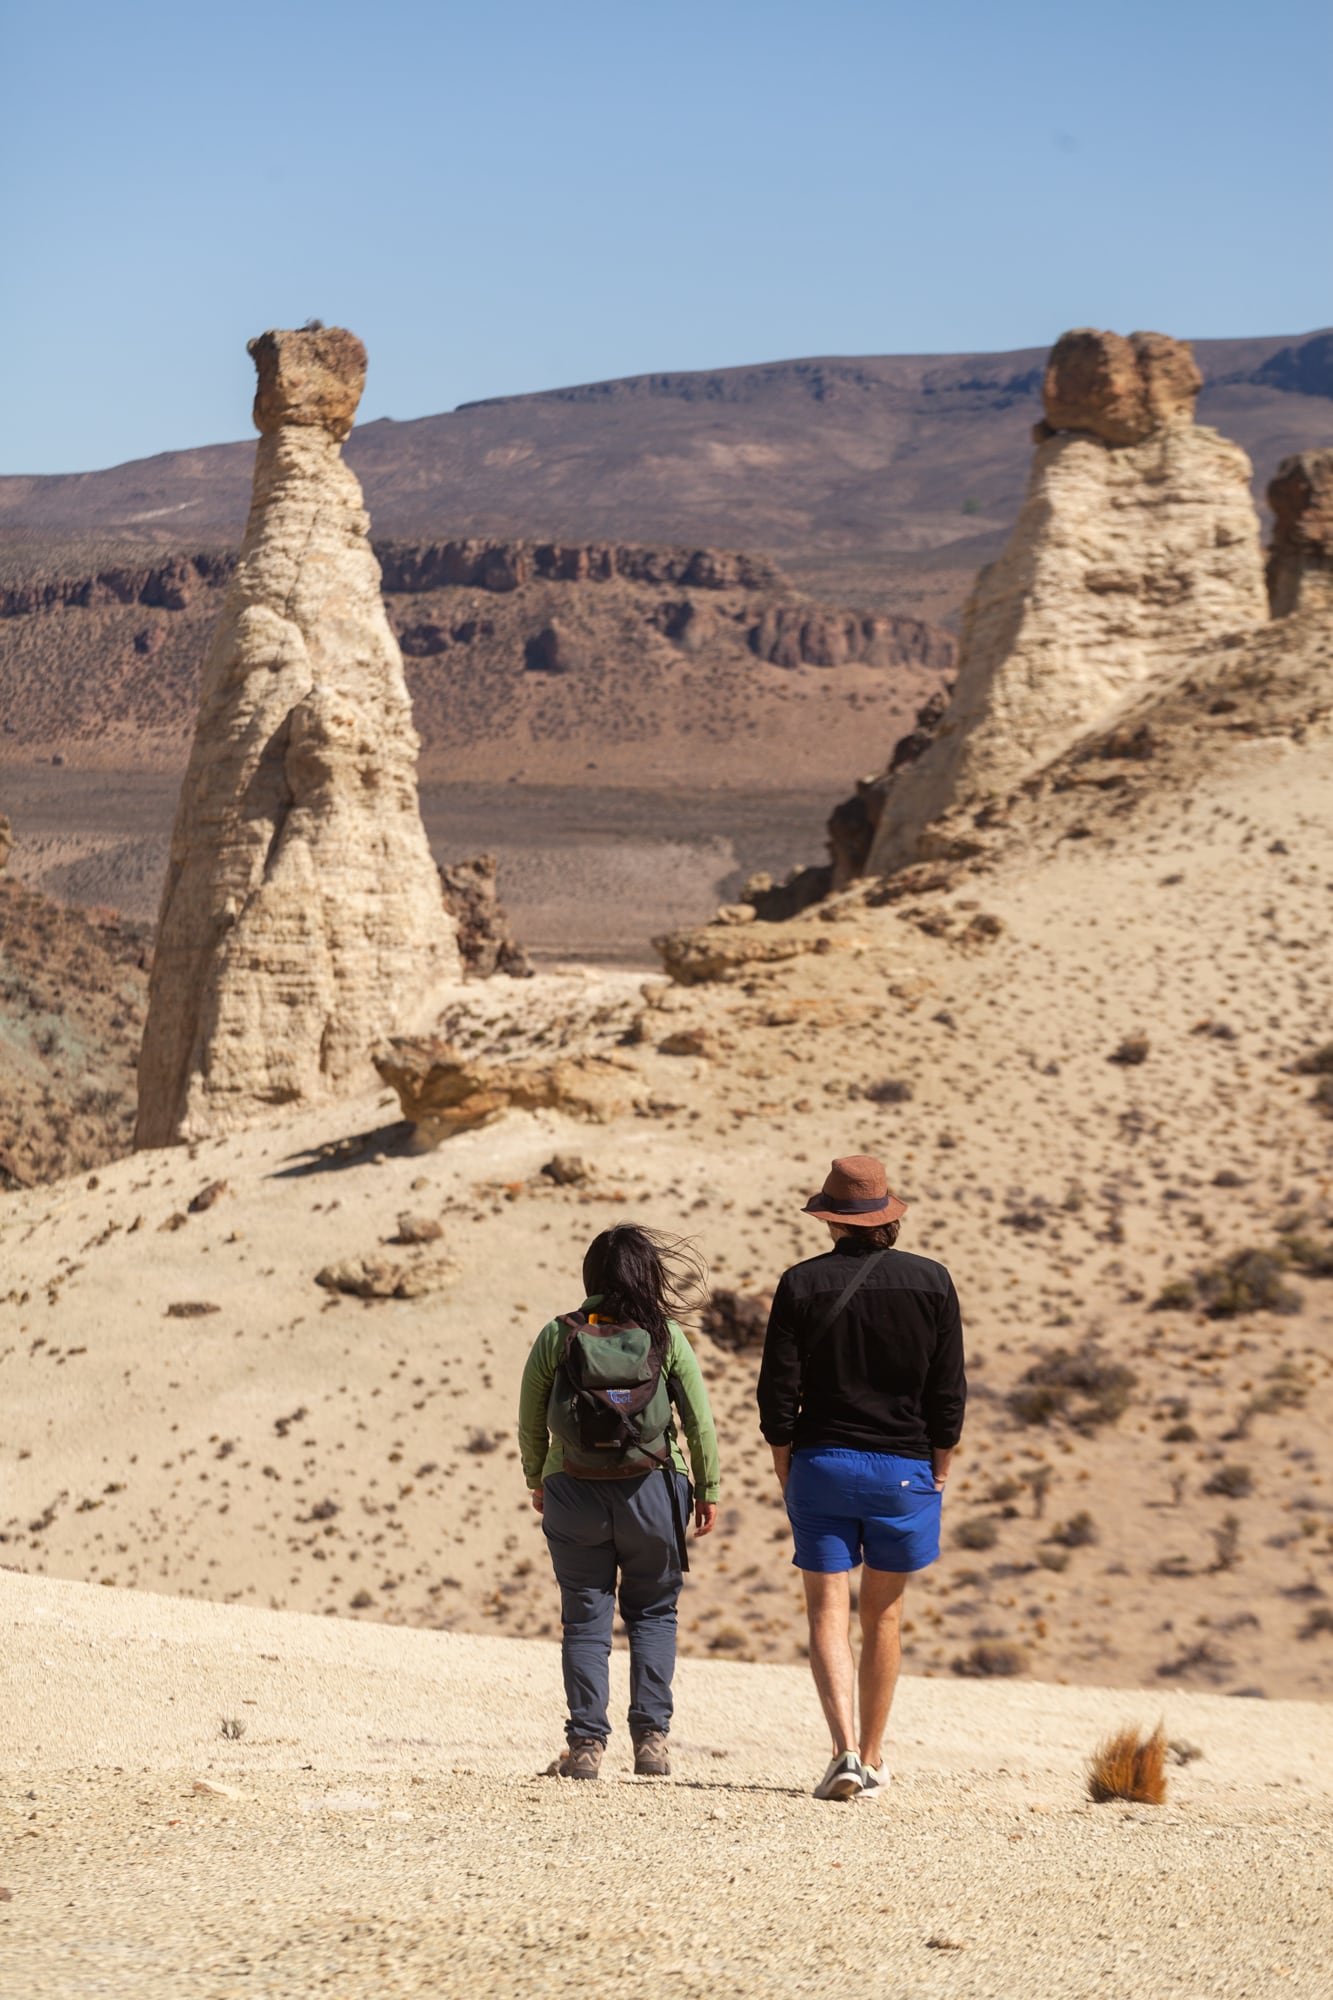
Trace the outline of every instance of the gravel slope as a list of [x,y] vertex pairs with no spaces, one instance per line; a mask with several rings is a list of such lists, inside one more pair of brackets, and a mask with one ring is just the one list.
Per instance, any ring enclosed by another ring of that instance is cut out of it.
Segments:
[[[818,1805],[807,1793],[824,1755],[806,1674],[790,1667],[683,1662],[679,1683],[676,1778],[664,1785],[628,1777],[623,1739],[614,1740],[602,1784],[572,1788],[538,1776],[560,1723],[557,1653],[548,1645],[367,1625],[0,1574],[4,1659],[0,1740],[0,1996],[7,2000],[93,1995],[229,2000],[238,1995],[594,1995],[627,1978],[677,1994],[1011,1995],[1325,1995],[1333,1978],[1333,1716],[1325,1706],[1044,1686],[904,1682],[897,1715],[896,1792],[875,1807]],[[1170,1734],[1204,1753],[1175,1774],[1165,1808],[1093,1807],[1081,1798],[1081,1760],[1103,1729],[1125,1719],[1155,1720],[1160,1707]],[[224,1715],[246,1722],[239,1742],[220,1739]]]

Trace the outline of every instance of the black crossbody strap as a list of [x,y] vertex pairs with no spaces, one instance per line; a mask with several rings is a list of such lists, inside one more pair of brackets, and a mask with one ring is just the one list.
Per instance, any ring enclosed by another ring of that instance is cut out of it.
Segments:
[[885,1247],[866,1256],[858,1258],[857,1269],[831,1308],[819,1323],[806,1351],[806,1361],[815,1347],[830,1331],[853,1296],[873,1269],[889,1253]]

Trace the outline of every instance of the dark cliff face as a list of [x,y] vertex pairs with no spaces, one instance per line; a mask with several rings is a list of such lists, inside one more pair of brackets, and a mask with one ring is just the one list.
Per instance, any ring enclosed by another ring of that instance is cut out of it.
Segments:
[[235,567],[235,555],[224,552],[203,552],[187,556],[175,556],[138,566],[122,565],[104,568],[85,576],[45,578],[38,576],[0,588],[0,618],[24,617],[64,607],[100,608],[135,604],[175,611],[184,610],[201,591],[226,583]]
[[[888,744],[933,683],[953,668],[954,640],[927,620],[825,604],[803,594],[769,557],[725,549],[478,536],[445,539],[376,539],[388,616],[403,650],[423,752],[457,778],[523,775],[531,782],[564,782],[590,764],[606,771],[609,745],[620,745],[622,781],[667,782],[661,756],[634,759],[629,746],[675,741],[675,780],[771,784],[794,764],[812,781],[838,783],[843,759],[864,760],[863,736]],[[193,724],[202,664],[237,556],[215,548],[136,562],[116,552],[80,573],[67,550],[46,576],[35,565],[0,594],[0,749],[169,768],[178,760]],[[797,708],[818,696],[817,708],[798,721]]]

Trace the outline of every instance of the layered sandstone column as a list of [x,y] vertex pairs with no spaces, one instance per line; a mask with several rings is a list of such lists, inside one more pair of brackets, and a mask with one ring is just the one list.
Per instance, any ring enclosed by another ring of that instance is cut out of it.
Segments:
[[884,781],[868,871],[888,873],[932,852],[929,824],[952,807],[1004,795],[1199,644],[1253,627],[1267,618],[1259,526],[1249,489],[1250,462],[1238,447],[1192,421],[1201,380],[1188,345],[1159,334],[1118,335],[1079,329],[1064,335],[1051,352],[1042,389],[1047,419],[1036,428],[1037,447],[1023,508],[1003,556],[981,573],[965,608],[956,689],[934,740],[924,754]]
[[1282,461],[1266,492],[1276,520],[1267,566],[1267,579],[1272,616],[1278,618],[1314,608],[1333,612],[1333,449],[1299,453]]
[[195,738],[178,808],[162,904],[139,1073],[138,1145],[159,1145],[237,1130],[276,1106],[309,1103],[374,1081],[369,1050],[383,1036],[425,1028],[460,975],[457,949],[420,818],[416,781],[417,744],[398,646],[386,621],[360,488],[340,456],[365,381],[366,351],[347,330],[267,332],[249,344],[259,377],[253,417],[259,432],[252,504],[239,563],[205,667]]

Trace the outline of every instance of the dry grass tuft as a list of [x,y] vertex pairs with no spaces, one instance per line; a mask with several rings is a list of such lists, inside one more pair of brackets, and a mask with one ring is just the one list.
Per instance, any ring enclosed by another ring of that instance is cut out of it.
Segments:
[[1121,1800],[1144,1804],[1160,1805],[1165,1802],[1167,1791],[1165,1768],[1169,1748],[1161,1722],[1150,1735],[1142,1738],[1137,1727],[1125,1727],[1108,1736],[1099,1744],[1089,1760],[1087,1771],[1087,1787],[1090,1798],[1097,1803]]

